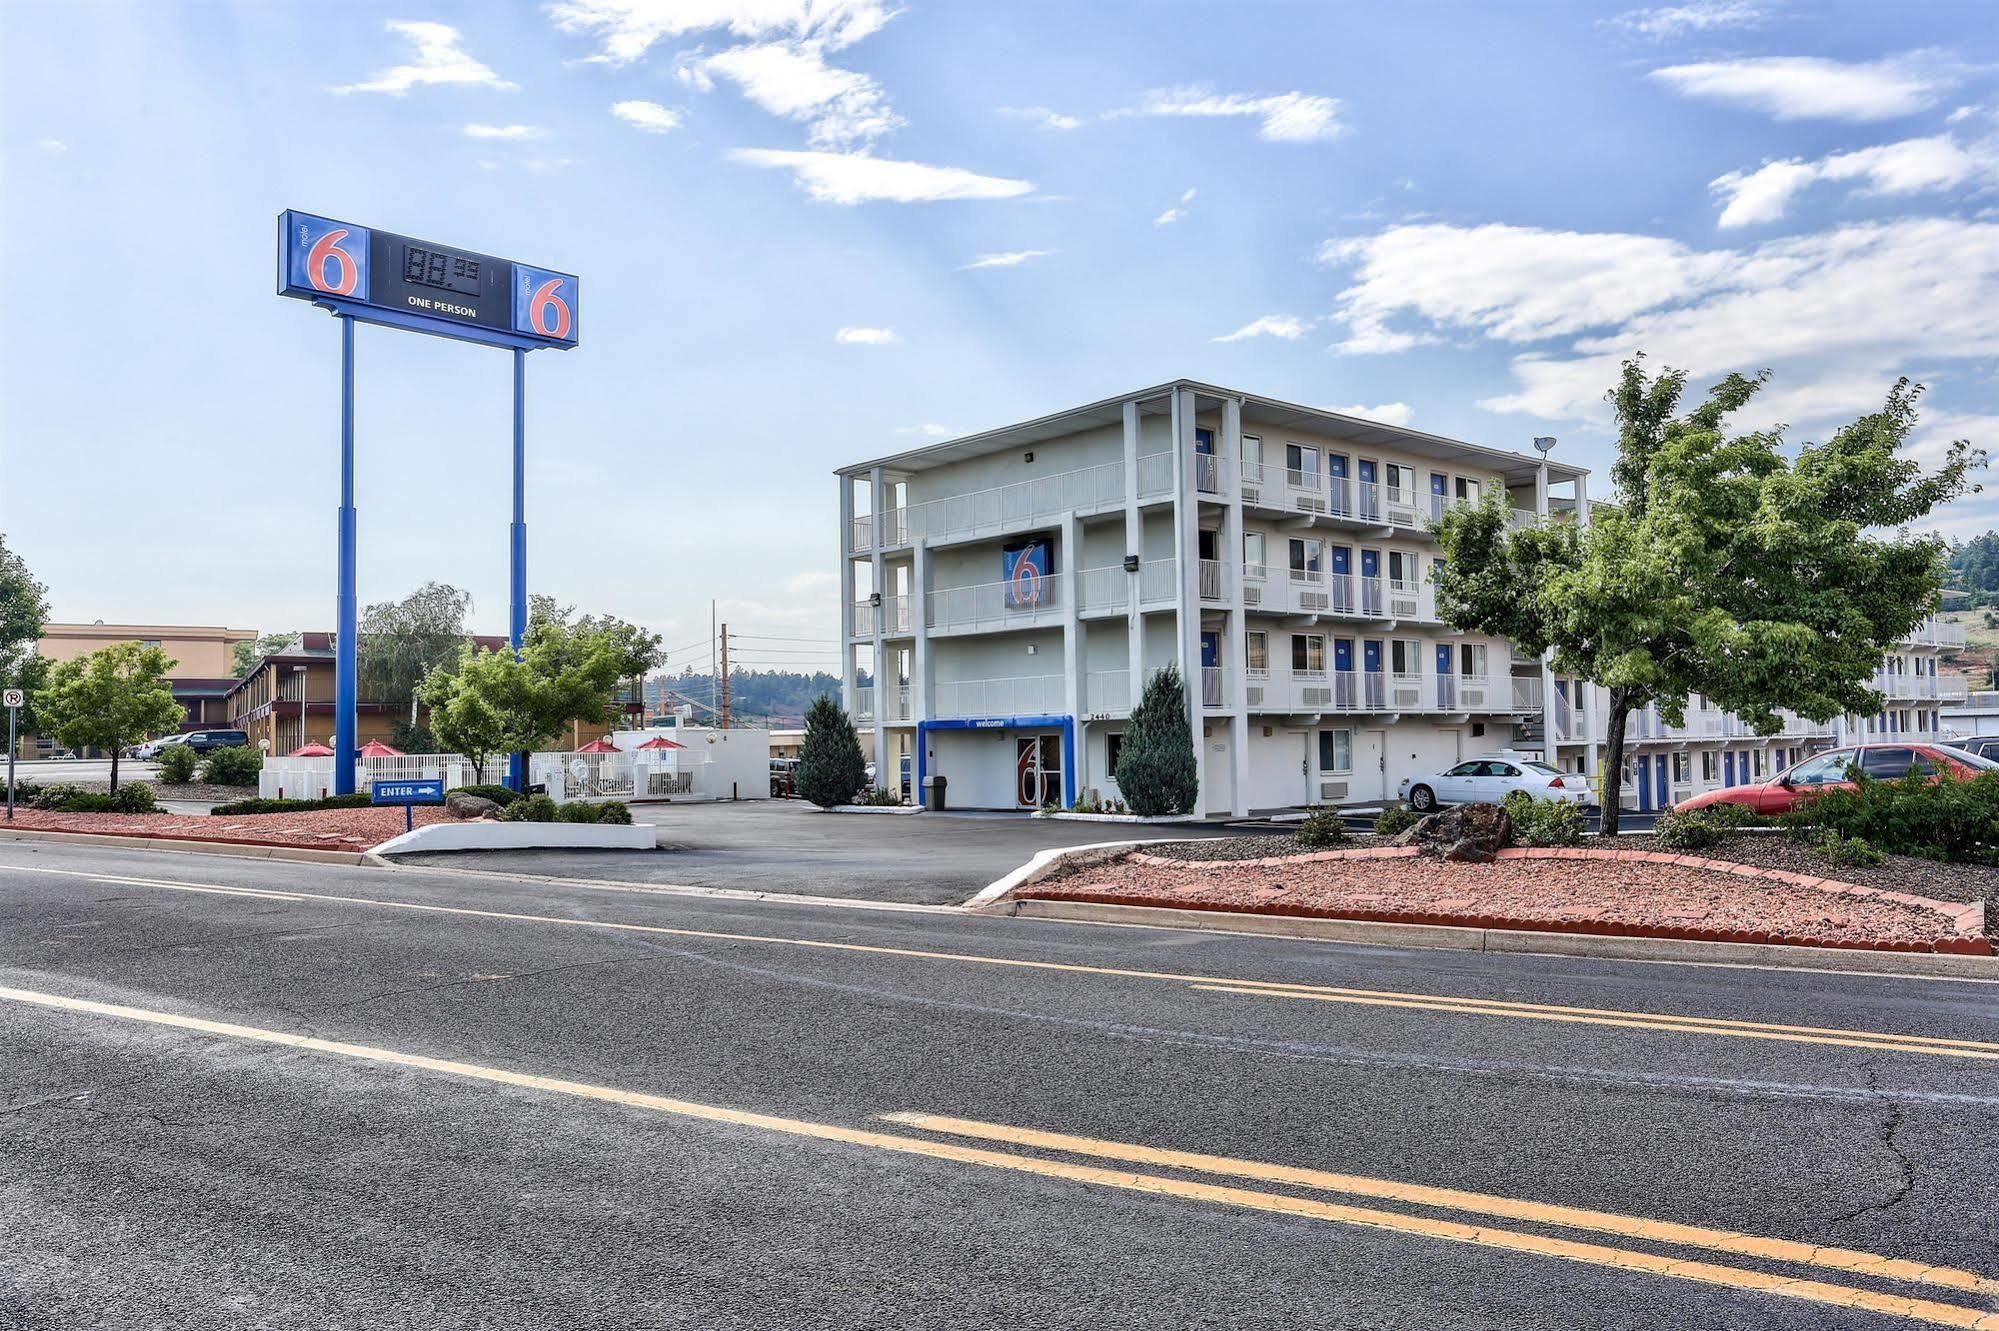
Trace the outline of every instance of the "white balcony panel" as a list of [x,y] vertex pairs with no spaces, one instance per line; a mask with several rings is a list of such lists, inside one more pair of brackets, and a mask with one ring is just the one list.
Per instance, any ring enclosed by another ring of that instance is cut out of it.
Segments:
[[1049,574],[1028,585],[1014,580],[932,590],[925,603],[929,629],[937,634],[1010,631],[1060,624],[1064,614],[1062,606],[1064,574]]
[[936,684],[937,714],[940,719],[1037,716],[1058,714],[1064,710],[1064,683],[1061,675],[941,682]]

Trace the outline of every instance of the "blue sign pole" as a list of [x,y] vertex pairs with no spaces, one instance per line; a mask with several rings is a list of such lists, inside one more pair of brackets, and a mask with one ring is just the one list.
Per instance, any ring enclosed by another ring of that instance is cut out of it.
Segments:
[[[528,623],[527,569],[527,537],[525,519],[525,425],[524,404],[525,382],[525,350],[517,346],[513,351],[513,504],[510,534],[510,643],[517,657],[523,644]],[[524,754],[509,755],[509,786],[518,791],[525,791],[527,774],[524,765]]]
[[[344,314],[340,318],[342,341],[341,395],[341,507],[339,511],[337,625],[335,648],[335,680],[334,793],[342,796],[355,793],[354,759],[357,745],[356,692],[358,612],[356,580],[357,513],[354,504],[354,318]],[[301,700],[301,736],[305,736],[306,704]]]

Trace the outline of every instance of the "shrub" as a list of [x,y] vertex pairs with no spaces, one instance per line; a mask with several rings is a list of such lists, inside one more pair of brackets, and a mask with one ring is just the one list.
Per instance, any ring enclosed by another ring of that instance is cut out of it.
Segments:
[[255,747],[244,745],[214,749],[201,764],[201,778],[205,783],[224,786],[256,786],[263,762],[262,753]]
[[550,822],[558,821],[559,807],[554,800],[544,794],[526,796],[506,807],[500,815],[501,821]]
[[1519,844],[1535,847],[1572,846],[1580,844],[1585,832],[1585,821],[1579,805],[1565,800],[1539,799],[1524,791],[1517,790],[1508,793],[1501,802],[1512,823],[1514,838]]
[[1832,865],[1844,867],[1873,867],[1885,863],[1887,856],[1864,839],[1853,837],[1845,837],[1835,831],[1828,830],[1814,843],[1818,852]]
[[1374,830],[1377,835],[1391,837],[1398,835],[1420,821],[1420,816],[1405,805],[1397,803],[1384,808],[1375,820]]
[[149,813],[157,810],[154,788],[149,784],[142,782],[126,782],[109,796],[112,811],[122,813]]
[[1301,846],[1313,849],[1338,847],[1347,841],[1348,836],[1343,819],[1337,809],[1325,808],[1311,811],[1294,832],[1294,841]]
[[601,825],[632,825],[633,820],[628,804],[621,801],[607,801],[596,806],[597,810],[597,822]]
[[1999,773],[1985,772],[1967,781],[1946,772],[1934,778],[1916,774],[1899,780],[1881,781],[1860,777],[1852,789],[1832,788],[1808,798],[1781,820],[1786,829],[1803,840],[1817,842],[1829,834],[1865,841],[1874,850],[1955,863],[1999,863]]
[[157,757],[157,772],[159,780],[168,784],[187,784],[194,780],[199,758],[191,747],[183,743],[166,746]]
[[797,794],[823,809],[851,802],[866,780],[866,764],[853,725],[842,707],[830,695],[822,694],[810,704],[805,717],[805,729],[796,776]]
[[43,810],[64,810],[70,801],[79,797],[92,794],[76,785],[68,783],[60,783],[39,788],[34,797],[32,807]]
[[274,813],[306,812],[319,810],[370,807],[372,802],[371,796],[365,792],[314,799],[272,798],[251,798],[216,805],[210,811],[211,815],[223,816]]
[[904,802],[899,791],[886,788],[870,788],[859,795],[853,802],[860,805],[878,807],[887,806],[901,806]]
[[34,802],[42,788],[39,783],[25,780],[17,780],[12,787],[14,800],[17,806],[34,807]]
[[565,823],[586,824],[595,825],[599,820],[598,806],[584,801],[573,801],[559,805],[556,821]]
[[504,785],[492,784],[474,784],[454,788],[449,793],[459,793],[487,799],[504,808],[523,797],[519,793]]
[[1121,745],[1115,776],[1120,791],[1134,812],[1142,816],[1168,816],[1184,814],[1192,809],[1198,794],[1198,772],[1183,681],[1177,666],[1168,665],[1148,679],[1139,706],[1133,711]]

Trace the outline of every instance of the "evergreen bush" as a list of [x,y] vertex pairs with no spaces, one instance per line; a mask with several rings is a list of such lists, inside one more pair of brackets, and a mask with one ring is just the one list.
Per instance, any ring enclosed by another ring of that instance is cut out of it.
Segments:
[[1151,676],[1123,737],[1115,775],[1120,792],[1135,814],[1151,817],[1181,815],[1192,810],[1198,795],[1198,765],[1187,709],[1185,686],[1177,666],[1170,665]]
[[208,784],[224,786],[256,786],[263,762],[263,756],[260,749],[247,745],[218,748],[212,751],[201,764],[201,780]]
[[1862,840],[1878,851],[1956,863],[1999,864],[1999,772],[1983,772],[1969,780],[1961,779],[1947,770],[1933,776],[1916,773],[1898,780],[1881,781],[1859,776],[1852,789],[1830,788],[1806,799],[1780,821],[1794,836],[1817,843],[1831,835]]
[[1376,818],[1374,828],[1376,834],[1385,837],[1394,837],[1413,826],[1420,820],[1420,816],[1407,806],[1397,803],[1384,808]]
[[1341,846],[1347,841],[1348,835],[1343,819],[1336,808],[1313,809],[1300,824],[1294,834],[1294,841],[1301,846],[1312,849],[1326,849]]
[[1571,801],[1539,799],[1524,790],[1508,792],[1501,802],[1512,823],[1514,839],[1519,844],[1531,847],[1574,846],[1580,844],[1587,827],[1580,807]]
[[160,781],[167,784],[188,784],[194,780],[200,757],[185,742],[165,746],[159,753],[157,759],[157,776]]
[[829,694],[822,694],[808,707],[795,784],[799,796],[824,809],[852,802],[866,781],[866,762],[853,726],[841,705]]

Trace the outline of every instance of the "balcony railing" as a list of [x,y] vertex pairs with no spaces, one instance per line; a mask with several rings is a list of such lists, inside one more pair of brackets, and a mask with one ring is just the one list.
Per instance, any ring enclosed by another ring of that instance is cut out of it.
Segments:
[[1120,716],[1129,714],[1131,702],[1128,670],[1090,671],[1085,675],[1085,710],[1089,715],[1104,716]]
[[1370,713],[1526,715],[1541,711],[1539,679],[1504,675],[1440,675],[1432,673],[1341,670],[1315,672],[1297,671],[1285,676],[1251,669],[1245,678],[1249,710],[1280,713]]
[[1224,670],[1220,667],[1202,667],[1201,672],[1202,706],[1208,708],[1216,708],[1226,705]]
[[1203,559],[1199,561],[1198,577],[1200,600],[1219,601],[1225,599],[1225,565],[1221,560]]
[[937,716],[941,719],[1036,716],[1062,712],[1065,706],[1063,677],[1059,675],[943,682],[935,684]]
[[1956,674],[1934,675],[1883,671],[1876,674],[1871,685],[1891,700],[1921,700],[1964,701],[1968,695],[1968,683],[1964,676]]
[[[1074,575],[1078,590],[1078,610],[1084,614],[1125,611],[1128,607],[1133,574],[1121,564],[1081,570]],[[1144,561],[1138,570],[1137,579],[1142,604],[1172,604],[1177,601],[1179,590],[1175,581],[1177,561],[1170,559]]]
[[931,590],[926,599],[927,626],[934,632],[969,632],[996,631],[1036,627],[1059,621],[1062,617],[1063,574],[1047,574],[1029,583],[1013,580]]
[[853,603],[853,637],[873,637],[879,620],[881,632],[886,635],[906,635],[912,631],[911,610],[911,598],[907,594],[885,596],[878,607],[872,600],[858,600]]

